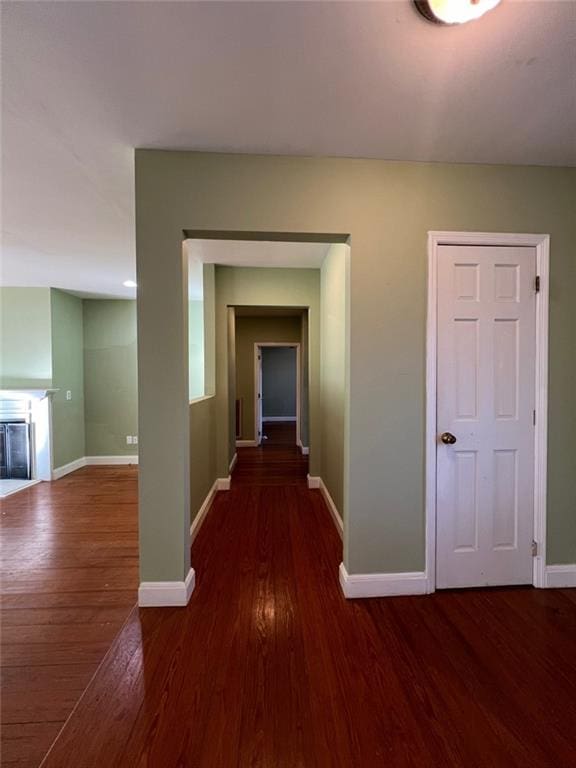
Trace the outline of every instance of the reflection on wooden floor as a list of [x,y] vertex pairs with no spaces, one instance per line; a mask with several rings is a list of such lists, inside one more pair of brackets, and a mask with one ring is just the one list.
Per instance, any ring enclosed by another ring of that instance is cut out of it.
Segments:
[[263,436],[262,447],[271,448],[275,448],[281,446],[296,446],[296,422],[263,422]]
[[37,768],[83,692],[133,607],[138,583],[137,470],[132,467],[91,467],[79,470],[55,482],[39,484],[2,500],[1,621],[1,764],[6,767]]
[[309,491],[304,483],[305,461],[290,449],[241,449],[230,492],[219,493],[192,548],[198,585],[187,608],[134,610],[45,762],[44,768],[297,768],[567,768],[573,764],[576,745],[576,596],[569,590],[500,589],[446,592],[428,596],[345,602],[337,585],[342,546],[319,491]]
[[268,439],[262,442],[261,448],[242,448],[237,450],[238,460],[234,473],[234,487],[241,485],[255,486],[260,485],[270,486],[275,485],[285,486],[290,485],[306,485],[306,478],[308,471],[308,456],[303,456],[296,444],[296,427],[294,423],[264,423],[264,433]]

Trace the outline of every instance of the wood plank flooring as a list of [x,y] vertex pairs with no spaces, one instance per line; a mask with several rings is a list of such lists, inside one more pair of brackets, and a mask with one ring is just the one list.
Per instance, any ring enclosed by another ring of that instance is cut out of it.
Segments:
[[262,448],[289,447],[294,447],[296,444],[297,431],[295,422],[283,421],[285,422],[263,422],[263,435]]
[[135,604],[138,580],[137,495],[137,469],[132,467],[92,467],[79,470],[55,482],[38,484],[1,501],[2,550],[0,567],[1,583],[0,623],[1,727],[1,764],[7,768],[37,768],[76,704]]
[[[292,447],[278,450],[241,449],[230,492],[218,494],[192,549],[198,584],[187,608],[134,610],[45,761],[42,768],[368,768],[569,768],[576,764],[576,598],[571,590],[496,589],[443,592],[432,596],[344,601],[337,580],[342,545],[319,492],[308,490],[304,482],[305,462]],[[282,451],[290,469],[282,485]]]
[[247,450],[242,448],[239,453],[241,460],[237,463],[234,473],[234,485],[236,489],[239,485],[255,486],[259,485],[272,486],[300,485],[305,487],[307,482],[308,460],[296,447],[296,427],[294,423],[286,422],[269,422],[264,424],[264,434],[266,438],[260,449]]

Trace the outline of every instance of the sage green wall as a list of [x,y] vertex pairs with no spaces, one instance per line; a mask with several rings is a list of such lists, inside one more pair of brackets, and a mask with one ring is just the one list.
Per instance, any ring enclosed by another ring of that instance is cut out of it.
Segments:
[[[1,288],[0,292],[1,314],[1,352],[2,386],[8,388],[20,387],[39,388],[48,387],[57,389],[53,396],[53,468],[58,468],[85,456],[83,356],[82,352],[83,320],[81,299],[61,290],[46,288]],[[71,400],[65,399],[70,390]]]
[[138,455],[139,445],[126,445],[126,435],[138,436],[137,357],[137,331],[136,302],[129,300],[98,300],[84,300],[84,353],[86,456]]
[[213,264],[204,265],[203,272],[204,327],[204,386],[206,395],[215,395],[215,389],[215,281],[215,268]]
[[238,316],[236,320],[236,397],[242,399],[243,406],[243,421],[242,440],[255,440],[254,384],[255,371],[254,364],[254,343],[259,342],[290,342],[299,343],[301,335],[301,319],[297,317],[246,317]]
[[323,447],[321,469],[321,476],[341,516],[344,516],[344,464],[346,389],[346,309],[348,245],[336,244],[331,246],[323,262],[321,270],[321,377],[320,392],[322,443]]
[[[235,446],[234,407],[232,407],[232,423],[228,425],[226,415],[228,396],[226,314],[229,306],[309,307],[310,337],[310,421],[311,425],[310,458],[311,475],[314,469],[319,466],[320,450],[318,415],[319,377],[319,335],[320,271],[314,269],[242,268],[226,267],[216,265],[216,370],[218,413],[218,476],[225,476]],[[234,390],[237,385],[234,376]]]
[[[118,300],[83,300],[60,289],[38,288],[1,288],[0,295],[2,315],[2,385],[8,387],[51,387],[58,390],[53,397],[53,465],[56,469],[84,456],[133,455],[138,453],[138,446],[126,445],[126,435],[137,435],[136,301]],[[71,400],[66,399],[67,390],[71,392]]]
[[[187,406],[186,349],[180,328],[187,310],[179,296],[185,270],[180,262],[182,229],[244,232],[337,233],[350,236],[350,377],[348,514],[345,518],[344,561],[349,573],[421,571],[425,564],[424,475],[427,234],[429,230],[539,232],[551,234],[550,378],[549,401],[548,562],[576,562],[576,418],[573,401],[576,388],[576,319],[574,249],[576,238],[576,170],[559,168],[403,163],[369,160],[233,155],[136,150],[137,253],[139,277],[141,394],[149,404],[160,399],[167,404],[162,421],[142,407],[141,441],[150,446],[142,472],[149,483],[160,468],[163,480],[141,498],[141,536],[145,566],[159,579],[183,573],[174,563],[184,563],[185,541],[180,534],[189,511],[181,492],[190,465],[186,454],[184,465],[161,457],[188,450],[188,424],[182,413]],[[312,418],[312,440],[318,434]],[[220,393],[219,408],[227,406]]]
[[191,456],[195,456],[190,465],[190,523],[194,520],[216,479],[216,427],[215,398],[211,396],[200,399],[190,404],[190,430]]
[[189,300],[188,312],[189,326],[188,330],[189,346],[189,398],[192,399],[204,396],[205,392],[204,361],[204,302],[200,300]]
[[204,388],[207,396],[190,403],[190,419],[190,523],[194,520],[205,499],[217,478],[216,465],[216,436],[217,430],[215,390],[215,270],[214,265],[204,265],[203,272],[203,341],[204,363]]
[[[57,390],[53,396],[52,410],[53,430],[53,467],[58,468],[85,456],[84,387],[83,342],[83,303],[80,298],[57,289],[51,289],[51,339],[53,376],[51,385]],[[67,392],[71,392],[71,400],[66,399]]]
[[41,388],[50,387],[52,383],[51,316],[51,300],[49,288],[35,288],[1,287],[0,292],[0,388]]

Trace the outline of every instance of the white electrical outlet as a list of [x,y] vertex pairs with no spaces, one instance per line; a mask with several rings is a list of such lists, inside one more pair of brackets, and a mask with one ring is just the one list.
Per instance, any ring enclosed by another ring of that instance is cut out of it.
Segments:
[[72,398],[72,393],[69,389],[67,392],[66,390],[66,400],[70,401]]
[[127,437],[126,435],[126,444],[131,445],[133,444],[133,437],[128,435]]
[[137,436],[133,436],[132,441],[134,445],[137,445],[138,443],[138,436],[136,435]]

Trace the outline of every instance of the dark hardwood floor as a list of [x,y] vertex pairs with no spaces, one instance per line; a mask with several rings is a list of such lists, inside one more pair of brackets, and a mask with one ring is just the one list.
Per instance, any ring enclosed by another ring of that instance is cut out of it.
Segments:
[[263,485],[274,486],[300,485],[305,487],[307,482],[308,460],[296,446],[296,427],[294,423],[286,422],[264,423],[264,434],[266,438],[263,442],[261,449],[240,449],[238,453],[239,459],[234,472],[234,487]]
[[[293,447],[241,449],[230,492],[218,494],[192,549],[198,585],[187,608],[134,610],[43,764],[43,768],[297,768],[405,768],[567,768],[576,765],[576,596],[569,590],[498,589],[443,592],[432,596],[345,601],[340,592],[337,572],[342,545],[319,492],[305,488],[306,462]],[[288,469],[281,484],[283,462]]]
[[270,448],[296,446],[296,423],[287,421],[285,422],[263,422],[263,433],[262,448]]
[[7,768],[37,768],[73,709],[134,606],[138,581],[137,494],[137,469],[129,467],[92,467],[79,470],[53,483],[41,483],[1,501],[2,552],[1,557],[0,651],[1,697],[0,715],[1,729],[1,764]]

